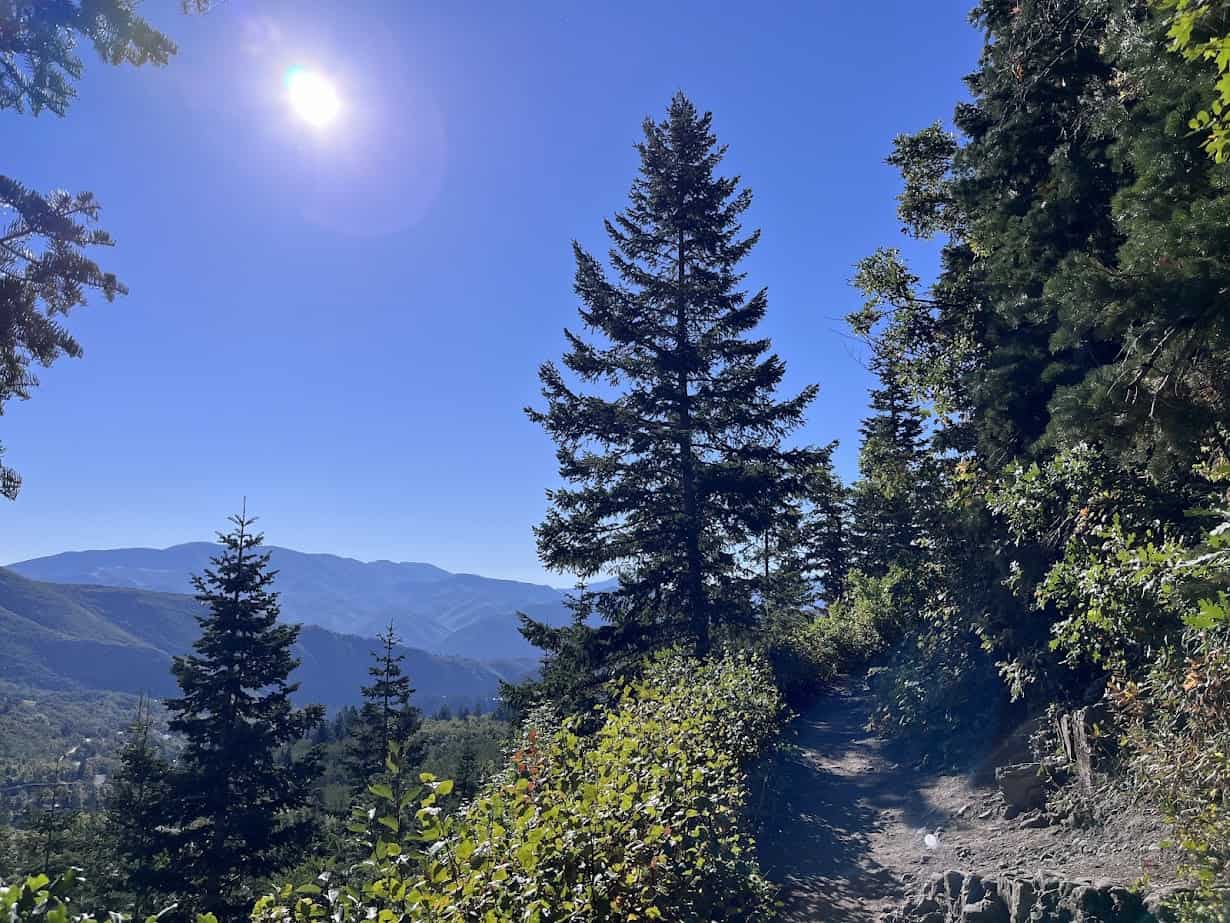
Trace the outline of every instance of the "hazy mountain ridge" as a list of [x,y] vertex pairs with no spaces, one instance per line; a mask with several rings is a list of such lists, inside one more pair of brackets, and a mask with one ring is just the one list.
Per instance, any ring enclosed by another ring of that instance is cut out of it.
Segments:
[[[309,553],[268,545],[285,621],[318,626],[334,632],[372,637],[391,620],[406,644],[435,653],[482,659],[524,658],[538,656],[517,631],[516,612],[523,611],[551,624],[563,624],[570,615],[563,602],[568,592],[545,585],[450,572],[430,564],[384,561],[364,562],[331,554]],[[69,552],[8,564],[9,569],[29,579],[49,583],[99,586],[191,595],[191,576],[206,568],[219,547],[209,542],[194,542],[163,549],[137,548]]]
[[[11,681],[43,690],[85,689],[149,694],[161,697],[177,693],[170,669],[172,656],[186,653],[197,636],[200,604],[189,596],[128,588],[64,585],[33,581],[0,567],[0,675]],[[305,626],[295,651],[302,663],[293,678],[301,684],[299,699],[333,707],[357,703],[374,644],[371,639],[335,633],[316,626]],[[472,704],[477,700],[491,701],[497,694],[500,679],[519,680],[533,667],[529,661],[511,659],[490,665],[464,658],[442,656],[404,647],[405,667],[416,688],[416,702],[429,709],[445,702]]]

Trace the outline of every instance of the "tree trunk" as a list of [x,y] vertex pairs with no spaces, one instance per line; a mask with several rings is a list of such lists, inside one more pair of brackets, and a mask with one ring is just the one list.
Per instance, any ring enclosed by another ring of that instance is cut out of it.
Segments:
[[700,544],[700,523],[695,481],[695,461],[693,451],[689,380],[687,365],[688,342],[686,297],[684,292],[685,278],[685,236],[681,231],[678,236],[677,265],[678,275],[676,331],[679,365],[678,375],[679,403],[679,434],[682,498],[684,522],[686,565],[686,590],[689,622],[697,656],[705,656],[710,648],[709,620],[704,590]]

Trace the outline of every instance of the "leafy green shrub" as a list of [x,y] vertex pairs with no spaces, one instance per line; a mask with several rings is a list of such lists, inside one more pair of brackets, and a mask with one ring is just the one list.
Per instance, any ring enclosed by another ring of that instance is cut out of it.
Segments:
[[874,577],[855,570],[848,575],[846,592],[827,611],[813,617],[802,617],[781,626],[766,651],[779,687],[789,702],[799,702],[843,673],[858,671],[901,634],[901,600],[897,597],[910,583],[902,569],[893,567],[886,576]]
[[1207,105],[1194,114],[1187,126],[1205,137],[1201,145],[1217,163],[1225,163],[1230,157],[1230,37],[1227,21],[1230,16],[1230,5],[1223,0],[1152,0],[1154,6],[1168,14],[1166,21],[1170,50],[1181,55],[1190,62],[1200,62],[1206,69],[1203,75],[1209,94]]
[[[1124,681],[1113,685],[1111,699],[1125,723],[1124,742],[1136,780],[1143,791],[1163,807],[1174,828],[1174,839],[1187,858],[1186,869],[1198,888],[1201,904],[1188,908],[1191,919],[1230,920],[1230,611],[1223,610],[1224,623],[1215,630],[1190,631],[1182,642],[1164,652],[1142,682]],[[1209,915],[1209,907],[1222,907],[1223,916]]]
[[1164,574],[1184,556],[1200,530],[1183,519],[1184,508],[1201,500],[1199,493],[1171,485],[1164,491],[1142,474],[1125,475],[1095,448],[1081,443],[1058,454],[1043,465],[1013,466],[990,499],[991,508],[1002,516],[1017,551],[1042,542],[1051,549],[1045,569],[1028,579],[1018,563],[1012,579],[1016,590],[1049,627],[1049,646],[1068,668],[1085,671],[1128,673],[1146,664],[1154,651],[1181,626],[1181,608],[1172,604]]
[[1079,444],[1043,464],[1014,470],[992,501],[1019,540],[1047,529],[1061,553],[1032,584],[1032,607],[1048,619],[1052,648],[1069,667],[1098,671],[1109,680],[1108,695],[1122,739],[1122,754],[1142,793],[1166,811],[1200,893],[1182,909],[1190,920],[1230,920],[1230,660],[1230,510],[1221,491],[1230,474],[1228,466],[1200,465],[1181,491],[1172,484],[1164,498],[1144,477],[1128,478],[1108,467],[1095,450]]
[[[73,895],[80,881],[77,870],[71,869],[53,880],[44,875],[32,876],[9,886],[0,885],[0,919],[8,923],[99,923],[95,917],[87,913],[79,912]],[[196,916],[196,923],[219,923],[212,914]],[[104,918],[112,923],[129,918],[109,912]],[[155,923],[163,914],[146,917],[146,923]]]
[[[1140,554],[1119,554],[1123,568],[1182,620],[1182,630],[1156,654],[1142,678],[1121,675],[1112,684],[1109,697],[1123,723],[1125,748],[1140,788],[1166,811],[1174,827],[1176,840],[1188,858],[1188,870],[1199,888],[1199,901],[1183,910],[1191,920],[1230,920],[1230,596],[1230,509],[1210,510],[1220,521],[1197,546],[1180,553],[1173,548],[1150,557],[1150,567],[1140,567]],[[1214,475],[1224,481],[1230,473],[1224,470]]]
[[[442,814],[436,801],[452,787],[425,774],[426,798],[408,790],[399,796],[392,785],[374,786],[371,793],[385,802],[386,813],[374,818],[389,832],[374,844],[370,859],[336,879],[285,888],[258,901],[253,918],[256,923],[329,919],[345,923],[365,919],[417,921],[612,921],[616,920],[753,921],[771,919],[771,889],[760,876],[743,816],[746,788],[743,767],[777,731],[783,706],[767,665],[760,658],[736,653],[703,663],[672,653],[650,661],[642,678],[623,687],[616,705],[602,711],[598,732],[582,736],[578,719],[566,719],[557,728],[531,726],[507,769],[454,817]],[[406,831],[398,818],[402,804],[420,798],[413,831]]]
[[879,664],[869,669],[869,683],[874,701],[871,723],[873,730],[892,736],[912,749],[948,759],[965,755],[971,746],[984,744],[987,730],[994,732],[997,714],[1005,699],[1005,689],[992,661],[962,617],[959,608],[929,609],[917,625],[910,628]]

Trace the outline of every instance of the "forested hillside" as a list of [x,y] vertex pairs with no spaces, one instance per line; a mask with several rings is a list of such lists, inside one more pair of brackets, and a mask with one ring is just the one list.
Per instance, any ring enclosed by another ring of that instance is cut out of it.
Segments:
[[[0,568],[0,669],[7,681],[39,690],[89,690],[166,696],[176,688],[169,669],[173,657],[187,652],[199,633],[200,604],[191,596],[114,588],[41,583]],[[534,668],[532,662],[512,661],[491,665],[465,659],[436,656],[421,650],[401,647],[418,683],[416,703],[432,712],[444,704],[491,710],[502,681],[516,681]],[[301,698],[335,708],[358,703],[358,687],[366,669],[373,640],[305,626],[296,645]]]
[[[291,621],[320,627],[342,634],[372,637],[391,620],[409,645],[435,653],[477,659],[533,657],[534,652],[517,631],[516,613],[523,610],[555,625],[567,620],[563,591],[531,583],[452,573],[429,564],[383,561],[363,562],[330,554],[310,554],[272,546],[272,562],[278,573],[285,617]],[[14,563],[8,569],[33,580],[62,584],[96,585],[190,595],[192,574],[201,572],[218,549],[213,543],[195,542],[162,549],[141,548],[70,552]]]
[[[940,258],[935,274],[912,267],[892,240],[856,266],[848,322],[874,375],[855,481],[842,483],[831,443],[808,445],[799,432],[823,399],[817,385],[786,388],[786,365],[762,331],[771,298],[748,268],[761,233],[745,226],[753,193],[728,167],[716,116],[681,91],[642,125],[626,205],[601,223],[610,247],[603,256],[573,242],[578,322],[564,333],[563,357],[540,364],[541,399],[525,412],[553,444],[559,473],[534,536],[544,565],[581,581],[565,620],[520,616],[520,632],[544,657],[534,676],[501,686],[503,723],[441,719],[428,728],[410,696],[433,667],[406,653],[391,622],[371,652],[359,641],[314,647],[313,632],[281,619],[280,575],[245,509],[193,577],[198,629],[171,660],[164,719],[138,713],[96,814],[98,855],[53,855],[54,797],[19,832],[0,911],[19,921],[119,918],[282,921],[771,921],[781,908],[756,842],[776,829],[811,830],[819,842],[774,844],[766,853],[859,849],[827,807],[821,823],[765,826],[774,799],[803,812],[816,793],[784,791],[785,721],[835,680],[860,684],[858,728],[811,736],[811,745],[857,747],[864,720],[877,739],[844,769],[851,814],[868,806],[855,770],[878,765],[895,781],[941,768],[972,778],[989,769],[1006,798],[985,809],[1024,830],[1097,828],[1111,813],[1156,812],[1181,886],[1146,904],[1147,876],[1063,888],[1046,869],[1003,887],[977,869],[947,870],[889,921],[1230,921],[1230,172],[1230,4],[1218,0],[981,0],[971,17],[986,38],[963,99],[937,102],[934,125],[902,126],[887,155],[902,180],[896,208],[905,237],[933,241]],[[151,609],[114,614],[118,590],[55,588],[1,574],[14,605],[0,601],[0,627],[36,666],[30,682],[92,675],[171,651],[145,627]],[[363,706],[326,723],[314,677],[347,668],[366,657]],[[43,318],[64,312],[45,282],[78,263],[5,278],[2,294]],[[111,19],[150,58],[167,52],[118,6]],[[63,673],[56,645],[85,641],[88,664]],[[903,811],[925,850],[937,847],[928,812]],[[44,625],[18,611],[57,596]],[[98,21],[65,25],[103,42]],[[32,356],[0,343],[23,371]],[[156,595],[153,611],[181,604]]]

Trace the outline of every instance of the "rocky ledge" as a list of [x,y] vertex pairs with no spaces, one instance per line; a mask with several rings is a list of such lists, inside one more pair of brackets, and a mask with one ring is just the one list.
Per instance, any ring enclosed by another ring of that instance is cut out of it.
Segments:
[[905,903],[881,916],[881,923],[1172,923],[1173,918],[1162,906],[1174,893],[1166,890],[1143,896],[1122,886],[1105,882],[1074,881],[1041,874],[1032,878],[1010,877],[988,878],[951,870],[931,878]]

